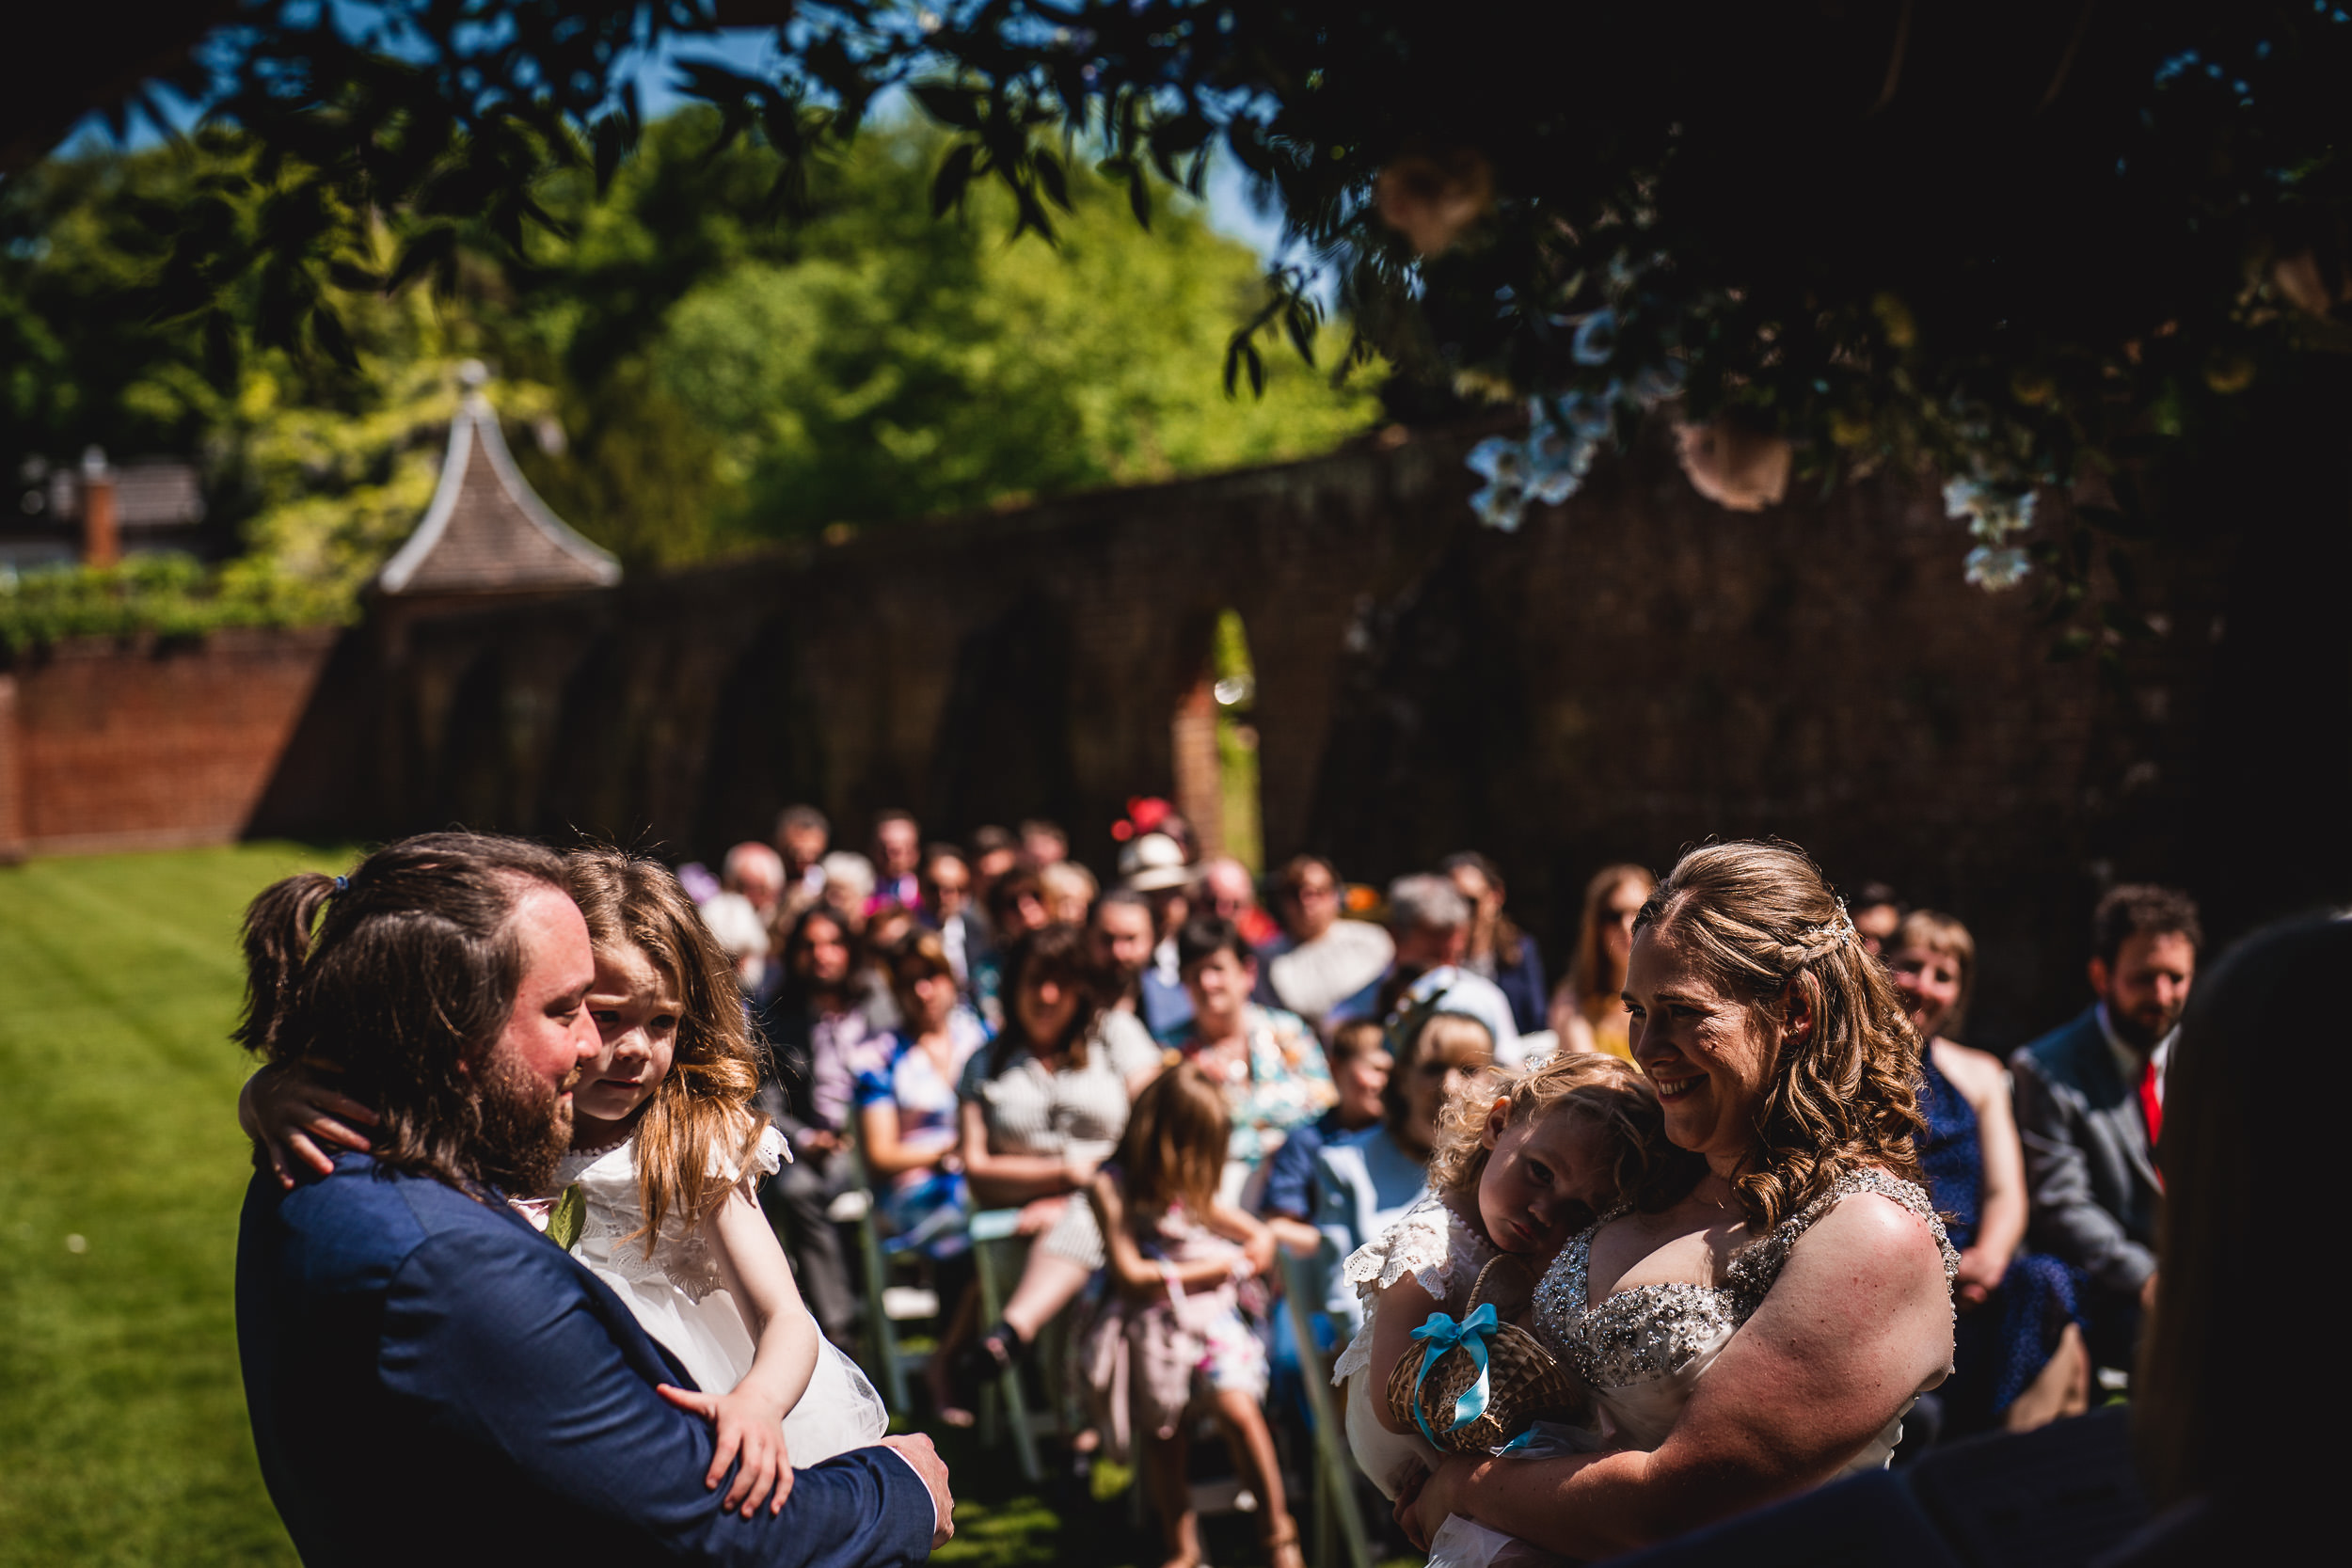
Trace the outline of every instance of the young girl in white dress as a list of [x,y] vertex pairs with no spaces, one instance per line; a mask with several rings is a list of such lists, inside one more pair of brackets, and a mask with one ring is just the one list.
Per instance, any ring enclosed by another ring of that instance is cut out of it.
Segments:
[[1616,1057],[1587,1052],[1565,1052],[1539,1067],[1499,1081],[1484,1075],[1456,1095],[1443,1112],[1429,1165],[1430,1190],[1378,1238],[1345,1259],[1344,1277],[1364,1304],[1364,1325],[1334,1365],[1333,1382],[1343,1386],[1344,1430],[1359,1467],[1392,1500],[1421,1468],[1434,1470],[1441,1457],[1421,1433],[1389,1408],[1386,1386],[1397,1361],[1422,1349],[1410,1336],[1435,1311],[1460,1320],[1481,1270],[1502,1253],[1519,1257],[1533,1277],[1543,1275],[1568,1238],[1626,1197],[1657,1198],[1689,1189],[1704,1165],[1665,1142],[1657,1101],[1635,1069]]
[[[823,1338],[799,1295],[784,1254],[756,1200],[756,1183],[790,1156],[781,1136],[748,1109],[758,1082],[752,1037],[729,962],[666,867],[613,849],[581,849],[567,856],[567,888],[582,911],[595,946],[596,976],[587,1003],[599,1027],[603,1048],[575,1086],[573,1149],[561,1161],[553,1192],[515,1203],[617,1292],[647,1332],[683,1362],[701,1392],[663,1386],[663,1397],[713,1421],[717,1439],[706,1483],[714,1489],[740,1458],[726,1507],[780,1512],[792,1485],[790,1471],[879,1441],[887,1426],[883,1404],[855,1363]],[[319,1164],[303,1134],[365,1148],[366,1135],[338,1123],[374,1117],[297,1069],[271,1084],[265,1068],[241,1099],[241,1118],[284,1169],[283,1148]]]

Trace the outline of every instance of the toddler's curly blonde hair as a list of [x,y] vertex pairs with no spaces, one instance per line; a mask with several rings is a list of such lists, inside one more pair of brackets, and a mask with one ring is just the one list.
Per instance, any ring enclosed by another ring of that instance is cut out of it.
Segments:
[[1440,1114],[1429,1166],[1430,1189],[1443,1199],[1472,1202],[1491,1152],[1483,1136],[1496,1104],[1507,1104],[1506,1126],[1517,1127],[1564,1108],[1597,1122],[1610,1134],[1614,1149],[1613,1173],[1617,1199],[1648,1213],[1661,1210],[1686,1196],[1705,1170],[1704,1159],[1667,1141],[1656,1091],[1637,1069],[1618,1057],[1595,1052],[1563,1051],[1538,1065],[1515,1073],[1495,1070],[1481,1074],[1452,1097]]

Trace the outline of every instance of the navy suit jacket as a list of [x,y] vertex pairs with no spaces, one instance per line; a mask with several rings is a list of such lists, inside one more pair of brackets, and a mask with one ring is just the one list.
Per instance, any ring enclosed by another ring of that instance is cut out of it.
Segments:
[[708,1423],[662,1401],[656,1384],[694,1386],[681,1365],[645,1334],[613,1291],[501,1203],[479,1203],[436,1180],[387,1174],[368,1156],[343,1153],[333,1175],[282,1193],[265,1172],[251,1183],[242,1215],[237,1270],[237,1325],[248,1408],[265,1482],[306,1564],[588,1562],[763,1563],[788,1568],[884,1568],[928,1558],[935,1516],[930,1491],[899,1455],[869,1448],[799,1472],[784,1513],[743,1519],[703,1483],[714,1447]]
[[2017,1119],[2026,1160],[2031,1207],[2031,1245],[2085,1270],[2099,1284],[2120,1291],[2137,1291],[2155,1266],[2154,1246],[2161,1194],[2136,1085],[2123,1083],[2094,1008],[2011,1055]]

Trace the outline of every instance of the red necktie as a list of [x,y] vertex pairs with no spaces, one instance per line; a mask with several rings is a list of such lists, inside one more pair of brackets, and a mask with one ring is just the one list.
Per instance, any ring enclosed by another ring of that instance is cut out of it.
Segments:
[[[2152,1163],[2160,1136],[2163,1112],[2159,1090],[2160,1071],[2158,1065],[2152,1058],[2145,1068],[2138,1087],[2138,1097],[2148,1135]],[[2162,1177],[2159,1171],[2158,1185],[2162,1187]]]

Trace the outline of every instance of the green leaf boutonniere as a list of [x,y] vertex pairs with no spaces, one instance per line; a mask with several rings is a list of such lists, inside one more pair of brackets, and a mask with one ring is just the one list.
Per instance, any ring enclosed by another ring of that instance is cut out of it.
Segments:
[[580,1239],[584,1220],[584,1195],[580,1184],[576,1182],[563,1190],[548,1216],[545,1234],[566,1252],[570,1251]]

